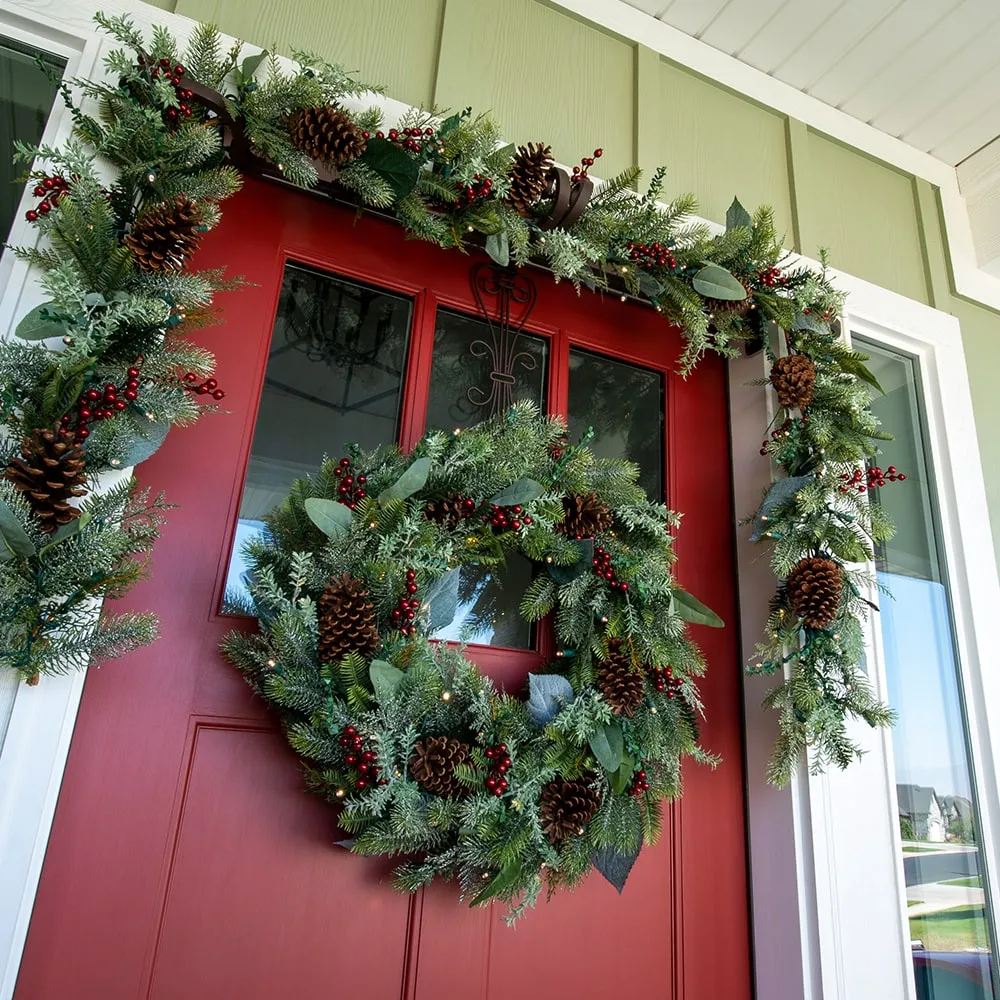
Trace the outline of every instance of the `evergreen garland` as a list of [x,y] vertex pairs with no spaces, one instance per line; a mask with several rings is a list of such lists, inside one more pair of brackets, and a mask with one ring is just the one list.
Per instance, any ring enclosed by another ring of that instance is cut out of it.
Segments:
[[[58,429],[85,450],[87,483],[150,457],[171,428],[199,417],[198,396],[221,398],[211,355],[188,337],[210,322],[213,293],[239,284],[186,266],[198,232],[219,224],[219,203],[240,186],[216,114],[191,87],[222,91],[225,113],[238,125],[255,155],[304,188],[317,183],[317,165],[291,141],[289,118],[304,108],[330,107],[365,140],[365,152],[338,171],[335,189],[358,204],[393,213],[410,235],[453,248],[479,238],[497,262],[519,266],[535,260],[579,287],[620,290],[645,300],[682,329],[687,344],[680,366],[687,373],[707,350],[734,357],[745,340],[770,347],[770,331],[781,329],[788,352],[814,362],[813,398],[785,411],[763,452],[783,474],[757,511],[755,538],[773,540],[773,566],[780,581],[807,558],[831,559],[842,571],[836,618],[827,628],[806,627],[781,583],[755,670],[786,675],[768,701],[781,711],[781,735],[769,776],[783,784],[808,746],[814,766],[845,765],[857,754],[844,725],[853,715],[877,726],[891,721],[859,670],[866,582],[855,568],[891,530],[883,512],[854,486],[882,435],[870,408],[871,377],[861,355],[843,345],[834,326],[844,300],[822,270],[787,263],[768,208],[750,214],[735,200],[722,235],[692,221],[693,197],[660,204],[663,169],[636,195],[637,167],[599,184],[576,221],[552,228],[553,191],[531,183],[510,201],[511,177],[525,177],[525,152],[502,144],[495,122],[467,110],[444,118],[415,110],[386,130],[378,109],[358,111],[344,104],[374,90],[319,58],[300,53],[292,73],[267,52],[240,59],[241,44],[224,51],[217,28],[200,26],[182,56],[168,31],[156,28],[148,44],[127,16],[94,19],[124,45],[105,60],[111,82],[74,81],[84,106],[63,86],[76,134],[64,148],[16,149],[41,200],[28,216],[40,229],[40,247],[12,250],[39,269],[48,301],[21,320],[14,339],[0,343],[0,469],[18,460],[21,442],[41,430]],[[31,679],[85,664],[89,655],[118,655],[155,637],[152,616],[94,619],[92,599],[119,596],[140,576],[165,504],[136,495],[132,481],[82,498],[79,516],[47,535],[25,495],[4,478],[0,486],[0,663]],[[529,587],[522,613],[534,620],[560,601],[559,630],[577,651],[569,677],[578,693],[590,684],[593,624],[570,599],[582,582],[557,586],[543,573]],[[483,710],[485,689],[452,653],[415,638],[407,647],[423,686],[411,693],[421,705],[445,679]],[[376,538],[408,525],[415,548],[441,546],[440,532],[403,502],[370,508]],[[619,469],[620,496],[605,496],[623,530],[657,539],[664,523],[630,493]],[[667,637],[636,618],[628,600],[606,633],[634,636],[646,663],[664,662]],[[635,827],[600,810],[616,832],[584,837],[586,850],[560,870],[570,881],[588,868],[593,851],[634,844]],[[267,595],[284,608],[289,571],[275,552],[262,553],[256,612],[268,628]],[[602,718],[600,709],[583,703],[566,717],[564,739],[581,746]],[[275,523],[314,547],[318,536],[293,496]],[[677,724],[672,739],[656,745],[665,760],[695,751],[693,728]],[[286,641],[304,641],[311,599],[295,596]],[[350,661],[360,680],[344,689],[354,712],[370,711],[363,664]],[[514,746],[524,738],[519,705],[498,695]],[[455,829],[455,807],[427,805],[441,831]],[[599,149],[566,179],[581,194]],[[573,540],[553,541],[553,565],[571,562]],[[479,876],[505,870],[502,855],[486,852]],[[676,789],[656,770],[650,800]],[[260,644],[275,641],[273,629],[261,640],[244,639],[248,664]],[[434,870],[469,873],[458,853]],[[297,711],[319,711],[307,684]],[[538,817],[531,815],[516,837],[534,837]],[[293,737],[311,746],[317,732],[299,727]],[[688,677],[697,662],[682,657],[673,663]],[[435,580],[443,566],[426,564],[420,571]],[[656,572],[644,585],[671,589]],[[487,829],[496,803],[476,819]],[[315,584],[315,563],[298,567]],[[493,544],[478,560],[503,556]],[[399,457],[378,459],[397,471]],[[432,436],[422,448],[445,448]]]

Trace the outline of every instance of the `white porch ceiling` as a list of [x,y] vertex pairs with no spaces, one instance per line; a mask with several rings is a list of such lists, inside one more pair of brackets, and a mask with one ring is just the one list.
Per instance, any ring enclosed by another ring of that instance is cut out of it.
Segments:
[[1000,135],[1000,0],[624,0],[632,6],[868,124],[954,166]]

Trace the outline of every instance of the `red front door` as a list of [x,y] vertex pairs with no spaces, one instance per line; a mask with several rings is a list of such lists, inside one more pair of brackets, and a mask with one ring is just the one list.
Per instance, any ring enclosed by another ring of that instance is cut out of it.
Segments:
[[[163,638],[148,650],[89,672],[17,986],[16,1000],[253,1000],[603,998],[746,999],[750,986],[742,756],[724,365],[708,358],[686,382],[672,374],[681,339],[654,311],[536,277],[538,300],[527,327],[535,362],[522,373],[550,411],[569,414],[572,424],[597,423],[595,449],[635,448],[646,480],[686,516],[677,546],[679,582],[719,612],[729,628],[695,631],[711,666],[702,687],[707,714],[701,742],[723,759],[716,771],[689,765],[683,801],[671,808],[661,844],[644,850],[621,897],[599,877],[531,912],[511,931],[495,907],[469,911],[446,884],[407,898],[390,890],[388,864],[360,858],[330,844],[337,837],[330,808],[304,791],[297,763],[268,714],[216,649],[234,619],[220,611],[235,535],[302,465],[341,451],[345,425],[361,436],[394,432],[405,447],[419,439],[428,420],[473,421],[477,396],[455,386],[467,363],[461,344],[477,327],[468,256],[408,240],[399,227],[260,182],[248,182],[200,253],[197,264],[243,274],[253,285],[221,299],[226,325],[205,332],[203,342],[217,352],[227,412],[180,431],[139,471],[143,483],[180,504],[156,550],[153,575],[127,603],[160,612]],[[543,640],[513,627],[472,650],[482,667],[510,681],[541,661]],[[350,335],[334,330],[343,314]]]

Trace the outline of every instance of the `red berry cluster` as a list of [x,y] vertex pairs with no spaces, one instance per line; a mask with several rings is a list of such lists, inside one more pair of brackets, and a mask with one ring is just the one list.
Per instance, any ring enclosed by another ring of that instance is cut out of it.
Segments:
[[612,566],[610,554],[600,546],[595,546],[592,564],[595,575],[604,578],[612,588],[626,593],[629,588],[627,582],[618,579]]
[[512,764],[511,759],[508,755],[506,744],[502,743],[485,749],[485,756],[493,762],[490,768],[490,773],[485,782],[485,787],[497,797],[501,797],[508,787],[508,783],[505,776]]
[[380,771],[375,763],[377,756],[374,751],[363,749],[363,740],[361,736],[353,725],[348,725],[343,731],[339,739],[340,746],[348,750],[344,758],[344,763],[353,768],[358,775],[354,783],[355,789],[362,790],[373,783],[383,784],[387,783],[384,779],[380,779]]
[[658,241],[648,245],[632,243],[628,243],[629,258],[645,269],[650,271],[655,266],[666,267],[672,270],[677,269],[678,261],[669,248],[664,247]]
[[588,176],[588,168],[593,166],[596,158],[600,158],[603,154],[603,149],[597,147],[591,157],[586,157],[581,160],[583,167],[577,166],[573,166],[573,180],[579,180]]
[[459,207],[465,207],[490,196],[494,181],[488,177],[484,178],[481,174],[475,173],[472,185],[466,185],[458,184],[455,204]]
[[757,275],[758,281],[764,286],[773,288],[779,285],[787,285],[788,280],[777,267],[772,267],[768,269],[759,271]]
[[649,668],[650,679],[656,691],[661,693],[665,692],[668,699],[674,699],[682,686],[682,682],[673,676],[673,670],[671,666],[659,667]]
[[648,778],[647,773],[644,769],[639,769],[634,775],[632,784],[629,790],[629,794],[638,797],[640,796],[651,788]]
[[491,527],[499,531],[519,531],[523,525],[531,525],[533,519],[529,516],[522,516],[522,505],[500,506],[493,504],[490,509],[489,520]]
[[411,635],[415,627],[413,623],[421,601],[416,596],[418,589],[415,570],[411,569],[406,570],[406,596],[401,597],[396,607],[392,612],[392,624],[405,636]]
[[[793,422],[790,418],[783,423],[780,427],[772,431],[770,436],[771,440],[775,441],[789,437],[789,429]],[[764,440],[761,445],[760,451],[760,455],[765,456],[767,453],[768,440]],[[808,423],[808,416],[804,414],[801,418],[801,423],[805,424]]]
[[36,222],[40,215],[46,215],[52,209],[57,207],[60,199],[69,189],[69,182],[60,175],[47,176],[42,174],[38,183],[33,190],[34,195],[42,199],[36,208],[26,212],[26,219],[30,222]]
[[356,509],[357,503],[364,499],[367,495],[365,488],[368,479],[364,474],[356,475],[354,471],[349,458],[343,457],[333,472],[341,481],[338,487],[339,502],[346,505],[352,511]]
[[[176,124],[179,118],[192,116],[192,107],[187,103],[194,95],[192,90],[182,86],[182,79],[186,70],[182,64],[172,65],[169,59],[161,58],[157,63],[150,63],[150,76],[154,79],[164,76],[174,88],[178,103],[177,107],[171,106],[164,110],[164,116],[168,124]],[[139,55],[138,62],[140,66],[146,67],[146,58]]]
[[[423,129],[417,127],[411,127],[400,130],[393,128],[389,130],[387,135],[382,131],[375,132],[377,138],[387,138],[391,142],[411,152],[420,153],[426,144],[431,141],[434,135],[434,130],[430,126]],[[370,133],[365,132],[362,136],[366,139],[370,138]]]
[[102,388],[92,387],[82,392],[76,403],[75,424],[74,430],[74,414],[65,414],[60,420],[61,431],[66,436],[72,435],[77,443],[84,441],[91,434],[87,424],[110,418],[127,409],[129,403],[138,400],[140,371],[137,366],[143,360],[140,356],[135,365],[127,370],[127,380],[121,387],[109,382]]
[[225,391],[218,388],[218,384],[217,380],[213,378],[209,378],[197,385],[192,384],[198,381],[198,374],[188,371],[183,378],[184,383],[183,388],[200,395],[211,394],[212,398],[216,400],[222,400],[226,395]]
[[860,468],[856,468],[852,476],[844,472],[841,476],[842,484],[838,490],[842,493],[847,493],[855,488],[860,494],[876,487],[884,487],[887,480],[893,482],[906,480],[906,474],[898,472],[895,466],[890,465],[885,471],[877,466],[869,467],[865,476]]

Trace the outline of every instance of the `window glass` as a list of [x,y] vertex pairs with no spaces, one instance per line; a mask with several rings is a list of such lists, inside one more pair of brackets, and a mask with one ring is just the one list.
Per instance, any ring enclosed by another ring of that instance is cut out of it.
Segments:
[[933,475],[927,445],[918,360],[869,343],[857,342],[872,357],[869,366],[887,392],[873,400],[874,411],[896,437],[882,445],[881,466],[908,477],[878,490],[877,498],[896,522],[897,533],[877,554],[878,579],[893,595],[880,600],[880,616],[891,705],[899,715],[893,733],[898,814],[901,835],[910,932],[919,1000],[944,1000],[955,997],[977,1000],[995,997],[989,973],[993,936],[990,928],[986,860],[981,851],[977,806],[947,580],[938,533]]
[[356,443],[366,450],[397,439],[412,311],[410,299],[290,263],[285,271],[272,338],[227,583],[227,598],[235,598],[246,592],[241,579],[245,567],[241,552],[243,543],[263,528],[263,517],[284,498],[294,479],[314,473],[325,454],[340,455],[347,444]]
[[[12,40],[0,36],[0,240],[6,238],[18,208],[24,184],[16,180],[24,175],[26,169],[22,164],[15,167],[11,158],[15,139],[32,146],[40,141],[57,92],[57,83],[50,79],[37,65],[35,51]],[[61,74],[65,62],[41,52],[40,57],[57,75]]]

